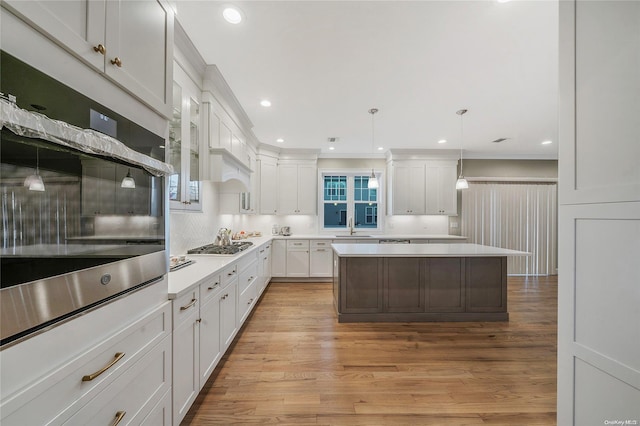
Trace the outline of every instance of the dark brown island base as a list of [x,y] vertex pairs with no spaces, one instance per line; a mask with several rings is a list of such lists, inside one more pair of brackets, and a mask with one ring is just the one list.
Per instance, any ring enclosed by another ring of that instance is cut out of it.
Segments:
[[508,321],[507,300],[507,256],[524,256],[530,253],[473,244],[333,244],[334,260],[333,294],[339,322],[402,322],[435,321]]

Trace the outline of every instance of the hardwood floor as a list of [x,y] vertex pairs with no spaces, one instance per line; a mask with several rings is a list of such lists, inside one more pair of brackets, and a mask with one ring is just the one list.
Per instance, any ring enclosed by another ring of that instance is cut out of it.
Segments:
[[183,425],[220,425],[266,423],[274,424],[351,425],[555,425],[556,405],[556,357],[557,277],[522,278],[510,276],[508,283],[509,322],[455,323],[337,323],[333,306],[330,283],[272,283],[235,341],[233,346],[212,375],[184,420]]

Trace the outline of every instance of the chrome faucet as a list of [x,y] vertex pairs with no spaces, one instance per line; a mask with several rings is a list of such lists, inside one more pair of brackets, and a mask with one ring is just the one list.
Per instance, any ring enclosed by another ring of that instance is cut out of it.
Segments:
[[353,223],[353,217],[351,217],[348,219],[348,223],[350,235],[353,235],[355,233]]

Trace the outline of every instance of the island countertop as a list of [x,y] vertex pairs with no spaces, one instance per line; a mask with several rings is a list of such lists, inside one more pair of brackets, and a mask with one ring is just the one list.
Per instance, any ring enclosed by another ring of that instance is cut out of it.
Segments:
[[462,244],[455,243],[451,244],[353,244],[333,243],[332,247],[335,253],[340,257],[492,257],[515,256],[526,256],[531,253],[483,245],[466,243]]

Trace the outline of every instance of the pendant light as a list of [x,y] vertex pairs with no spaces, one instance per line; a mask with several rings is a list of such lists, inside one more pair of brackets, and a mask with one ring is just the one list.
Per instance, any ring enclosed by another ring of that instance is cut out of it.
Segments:
[[456,112],[460,117],[461,127],[460,135],[461,133],[460,142],[460,174],[456,182],[456,189],[459,190],[464,189],[468,189],[468,184],[467,180],[463,177],[463,154],[462,156],[463,148],[463,116],[467,111],[467,109],[461,109]]
[[35,173],[27,177],[24,182],[24,186],[27,187],[30,191],[45,192],[45,187],[43,181],[39,173],[39,149],[40,148],[36,147],[36,168]]
[[129,169],[127,174],[123,179],[121,185],[122,188],[134,189],[136,187],[134,179],[132,177]]
[[[368,189],[375,189],[379,188],[379,182],[374,172],[374,170],[372,167],[372,171],[371,175],[368,180],[368,186],[367,184]],[[378,112],[378,108],[372,108],[367,111],[371,114],[372,120],[372,155],[374,151],[374,115]]]

